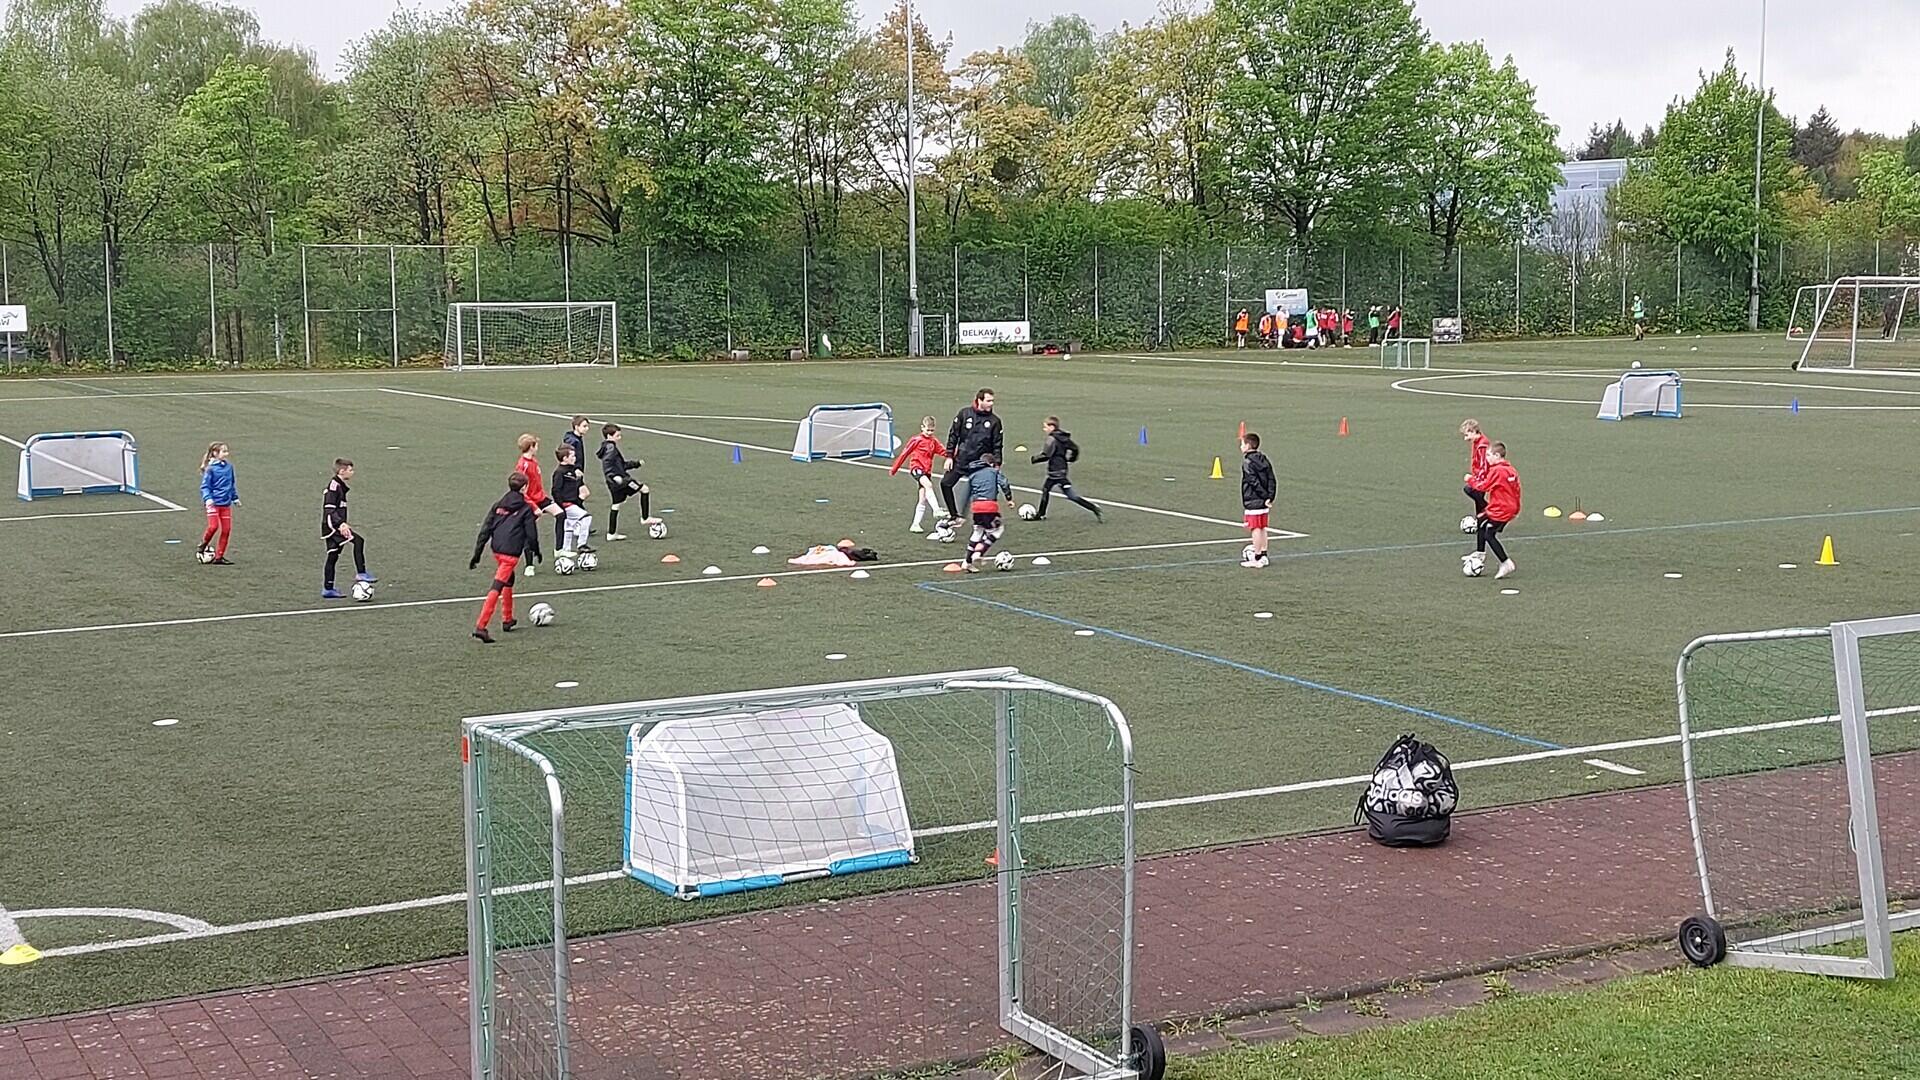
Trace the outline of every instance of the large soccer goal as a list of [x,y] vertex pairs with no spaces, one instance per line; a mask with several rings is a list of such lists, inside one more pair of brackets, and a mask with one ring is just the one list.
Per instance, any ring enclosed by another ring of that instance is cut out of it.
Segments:
[[1801,628],[1708,636],[1688,644],[1677,665],[1680,730],[1688,809],[1705,912],[1683,922],[1679,944],[1689,960],[1843,976],[1886,979],[1893,975],[1890,933],[1920,925],[1920,846],[1912,839],[1920,833],[1920,614]]
[[123,431],[92,432],[45,433],[32,435],[21,445],[18,470],[17,497],[24,500],[71,494],[139,493],[138,447],[132,435]]
[[1795,367],[1806,370],[1909,371],[1920,375],[1920,277],[1858,276],[1840,278],[1829,284],[1804,286],[1797,291],[1788,326],[1788,339],[1802,344]]
[[1164,1056],[1150,1028],[1133,1025],[1134,766],[1128,722],[1109,700],[999,668],[467,719],[464,732],[473,1076],[478,1080],[561,1080],[568,1077],[704,1078],[731,1074],[773,1080],[893,1074],[976,1058],[1002,1045],[1007,1032],[1085,1077],[1155,1079]]
[[891,408],[883,403],[845,405],[829,404],[814,406],[799,424],[792,453],[793,460],[808,461],[829,458],[852,458],[893,455],[896,447]]
[[548,366],[618,365],[619,359],[619,334],[617,304],[604,302],[505,303],[456,303],[448,306],[444,363],[450,369]]

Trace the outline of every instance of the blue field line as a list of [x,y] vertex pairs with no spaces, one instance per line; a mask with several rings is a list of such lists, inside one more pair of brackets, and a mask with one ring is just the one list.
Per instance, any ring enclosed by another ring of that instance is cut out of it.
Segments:
[[[1601,529],[1539,535],[1502,535],[1502,541],[1509,546],[1524,546],[1535,541],[1584,540],[1625,535],[1735,527],[1920,512],[1920,506],[1815,513],[1758,518]],[[1269,550],[1270,560],[1283,560],[1335,556],[1374,554],[1461,547],[1472,542],[1470,537],[1464,535],[1458,540],[1405,543],[1297,551]],[[1229,558],[1198,559],[1109,567],[1035,571],[1023,573],[1016,580],[1026,581],[1036,578],[1183,568],[1238,563],[1238,556]],[[1006,579],[987,579],[996,582]]]
[[927,591],[1054,623],[1076,629],[1083,629],[1118,640],[1295,686],[1382,707],[1540,748],[1554,750],[1565,749],[1562,745],[1492,727],[1370,694],[1342,688],[1099,626],[946,588],[930,582],[920,582],[917,587]]

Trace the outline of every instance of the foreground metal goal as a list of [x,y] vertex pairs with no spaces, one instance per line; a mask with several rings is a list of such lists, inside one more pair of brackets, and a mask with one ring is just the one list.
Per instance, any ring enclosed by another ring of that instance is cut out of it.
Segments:
[[1165,1054],[1153,1029],[1133,1023],[1134,765],[1130,727],[1118,707],[1098,696],[998,668],[475,718],[463,721],[473,1073],[476,1080],[740,1075],[764,1079],[889,1075],[982,1057],[1013,1036],[1076,1074],[1111,1080],[1160,1076]]
[[1682,924],[1679,944],[1689,960],[1861,978],[1892,978],[1891,933],[1920,925],[1920,911],[1902,909],[1920,895],[1920,614],[1801,628],[1701,637],[1684,648],[1676,672],[1687,805],[1705,911]]

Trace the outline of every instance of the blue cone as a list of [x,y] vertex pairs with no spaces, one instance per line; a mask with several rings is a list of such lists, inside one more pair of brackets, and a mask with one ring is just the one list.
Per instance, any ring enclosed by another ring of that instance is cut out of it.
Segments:
[[742,463],[742,453],[740,447],[736,445],[732,447],[731,459],[731,463],[736,464]]
[[1139,436],[1139,445],[1148,445],[1148,429],[1144,426],[1140,429]]
[[1797,397],[1792,399],[1790,408],[1792,413],[1797,415],[1800,410],[1800,404]]

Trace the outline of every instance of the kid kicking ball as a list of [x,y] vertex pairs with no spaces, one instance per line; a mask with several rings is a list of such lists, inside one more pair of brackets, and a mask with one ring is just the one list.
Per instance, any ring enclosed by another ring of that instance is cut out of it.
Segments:
[[354,600],[360,602],[367,602],[372,600],[374,595],[374,588],[372,583],[364,581],[356,581],[351,590],[351,595]]
[[1015,566],[1015,557],[1012,553],[1003,551],[996,555],[994,562],[995,568],[1000,571],[1011,571]]
[[1017,512],[1020,519],[1025,520],[1034,520],[1037,516],[1037,509],[1031,504],[1022,503],[1018,508]]
[[665,521],[653,521],[648,524],[647,532],[650,539],[657,540],[665,539],[667,535],[667,529]]
[[548,604],[543,602],[534,605],[530,610],[528,616],[532,624],[537,627],[543,627],[551,625],[555,621],[556,614],[553,608]]

